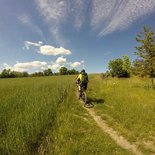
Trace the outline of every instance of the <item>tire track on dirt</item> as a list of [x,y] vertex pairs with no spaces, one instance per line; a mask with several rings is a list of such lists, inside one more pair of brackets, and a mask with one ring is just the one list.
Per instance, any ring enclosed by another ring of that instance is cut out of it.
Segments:
[[85,108],[89,113],[95,121],[100,128],[101,128],[103,132],[107,133],[117,144],[123,148],[132,152],[133,154],[138,155],[143,155],[143,153],[138,149],[136,145],[132,144],[128,141],[122,136],[117,133],[118,132],[113,129],[114,128],[109,127],[105,120],[102,119],[101,116],[97,115],[95,111],[92,109]]

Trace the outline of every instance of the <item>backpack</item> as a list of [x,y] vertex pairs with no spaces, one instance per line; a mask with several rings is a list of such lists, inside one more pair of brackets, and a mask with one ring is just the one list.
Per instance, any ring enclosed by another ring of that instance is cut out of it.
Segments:
[[84,83],[88,83],[88,77],[87,73],[83,74],[82,73],[82,78],[81,82]]

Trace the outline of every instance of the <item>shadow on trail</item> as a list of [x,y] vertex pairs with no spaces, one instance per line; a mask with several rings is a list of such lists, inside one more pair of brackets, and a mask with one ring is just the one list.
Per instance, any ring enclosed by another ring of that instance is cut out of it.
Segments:
[[103,104],[105,102],[104,99],[96,98],[89,98],[88,96],[88,101],[92,103],[101,104]]

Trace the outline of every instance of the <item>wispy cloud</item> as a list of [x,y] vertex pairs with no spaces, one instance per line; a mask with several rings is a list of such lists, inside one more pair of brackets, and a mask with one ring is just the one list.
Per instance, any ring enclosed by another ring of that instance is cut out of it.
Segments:
[[46,0],[36,0],[36,3],[40,14],[43,16],[44,20],[49,26],[50,31],[52,35],[57,41],[59,43],[62,45],[68,42],[66,38],[65,39],[61,33],[61,25],[67,23],[69,22],[67,21],[71,21],[73,26],[77,29],[80,29],[85,21],[86,6],[87,6],[88,1],[86,0]]
[[71,4],[70,8],[69,8],[71,11],[71,13],[73,17],[73,24],[76,29],[80,29],[83,25],[85,23],[86,15],[86,14],[90,13],[88,11],[88,6],[91,1],[85,0],[70,0]]
[[52,35],[59,43],[63,44],[66,40],[67,39],[63,37],[61,30],[63,29],[61,25],[67,24],[71,24],[74,28],[79,30],[83,25],[87,24],[91,26],[92,30],[96,32],[99,36],[103,36],[115,32],[113,31],[118,31],[126,29],[134,23],[137,19],[142,18],[151,13],[155,10],[155,0],[88,0],[36,0],[37,7],[44,20],[49,26],[50,31]]
[[45,22],[48,24],[49,24],[49,28],[51,33],[54,38],[62,44],[65,40],[61,34],[59,30],[60,29],[60,25],[66,20],[67,12],[67,8],[68,4],[67,1],[48,0],[36,0],[36,2],[39,12],[43,17]]
[[137,19],[142,18],[155,10],[155,1],[153,0],[125,0],[127,1],[119,0],[104,0],[106,1],[100,0],[94,0],[92,6],[92,18],[91,23],[92,29],[95,29],[98,33],[99,31],[99,35],[102,36],[112,33],[112,32],[125,29],[132,25]]
[[25,41],[24,44],[25,44],[25,48],[28,50],[32,47],[39,47],[44,43],[41,41],[36,42],[38,43],[35,42]]
[[21,23],[30,29],[34,32],[35,32],[42,37],[43,40],[44,38],[44,36],[42,31],[37,24],[34,23],[30,17],[31,16],[29,16],[25,14],[21,15],[18,17],[18,18]]

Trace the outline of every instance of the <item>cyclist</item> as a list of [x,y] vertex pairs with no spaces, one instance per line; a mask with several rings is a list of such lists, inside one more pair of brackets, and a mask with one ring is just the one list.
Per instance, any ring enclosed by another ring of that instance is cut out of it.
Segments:
[[88,76],[84,69],[80,72],[80,73],[77,78],[77,83],[79,86],[79,90],[80,92],[81,88],[83,88],[85,92],[87,90],[88,80]]

